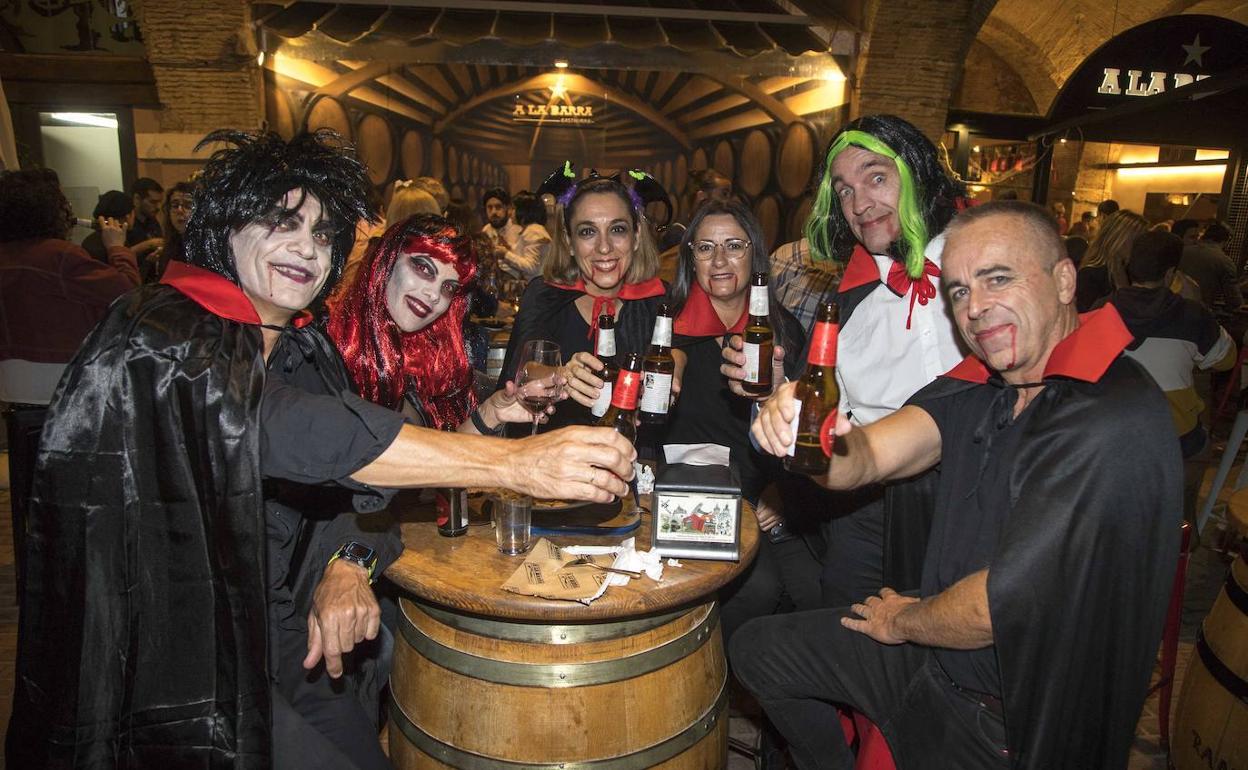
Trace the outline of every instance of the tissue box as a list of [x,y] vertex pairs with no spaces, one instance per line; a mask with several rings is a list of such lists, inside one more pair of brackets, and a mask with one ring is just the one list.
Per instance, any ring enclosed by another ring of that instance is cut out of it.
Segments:
[[657,475],[651,499],[651,510],[653,514],[652,549],[664,556],[687,558],[738,561],[740,553],[740,534],[742,507],[740,481],[732,466],[671,463],[664,466]]

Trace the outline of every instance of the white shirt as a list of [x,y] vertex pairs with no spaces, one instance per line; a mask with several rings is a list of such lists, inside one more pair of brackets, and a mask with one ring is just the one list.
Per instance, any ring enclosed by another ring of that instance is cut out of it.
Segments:
[[[882,283],[857,305],[839,331],[836,375],[841,391],[840,409],[858,425],[870,424],[897,410],[917,391],[958,364],[966,356],[938,281],[936,295],[924,305],[914,302],[909,330],[906,326],[911,311],[910,295],[898,297],[885,283],[894,260],[885,255],[872,255],[880,271]],[[932,240],[924,250],[927,258],[940,267],[945,236],[941,234]]]

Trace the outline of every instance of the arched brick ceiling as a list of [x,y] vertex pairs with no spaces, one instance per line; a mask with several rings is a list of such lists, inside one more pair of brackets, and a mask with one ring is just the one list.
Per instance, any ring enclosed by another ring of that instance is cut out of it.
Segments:
[[1222,16],[1248,24],[1248,3],[1243,0],[1117,0],[1052,0],[1044,4],[1043,13],[1038,12],[1035,0],[999,0],[980,31],[977,40],[991,48],[1026,84],[1041,114],[1047,113],[1062,84],[1094,50],[1120,32],[1156,18],[1183,13],[1197,13]]

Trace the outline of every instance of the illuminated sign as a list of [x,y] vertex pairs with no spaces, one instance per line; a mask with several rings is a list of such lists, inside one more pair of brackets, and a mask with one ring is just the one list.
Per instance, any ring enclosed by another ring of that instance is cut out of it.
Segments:
[[1164,92],[1167,87],[1167,78],[1173,78],[1171,88],[1177,88],[1209,78],[1206,74],[1170,73],[1155,71],[1149,73],[1145,81],[1145,71],[1133,69],[1127,71],[1124,89],[1121,70],[1117,68],[1103,68],[1103,80],[1097,90],[1097,94],[1137,96],[1149,96]]
[[514,105],[512,117],[514,122],[576,124],[594,124],[594,109],[592,105],[550,104],[518,104]]

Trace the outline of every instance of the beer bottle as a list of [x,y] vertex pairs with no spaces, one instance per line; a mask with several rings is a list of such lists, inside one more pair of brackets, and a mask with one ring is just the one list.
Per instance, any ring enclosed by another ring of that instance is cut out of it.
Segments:
[[644,377],[640,408],[640,418],[642,423],[658,425],[666,422],[676,362],[671,353],[672,327],[673,322],[667,303],[661,303],[656,317],[651,343],[643,364]]
[[598,317],[598,332],[595,351],[595,356],[604,364],[603,369],[595,374],[605,383],[591,410],[592,416],[600,418],[606,413],[611,403],[614,382],[619,368],[616,359],[616,349],[614,327],[614,316],[603,314]]
[[814,329],[805,371],[796,384],[795,396],[797,413],[790,427],[796,438],[795,444],[789,448],[789,456],[785,458],[785,467],[792,472],[810,475],[819,475],[827,472],[831,456],[840,395],[835,373],[839,313],[835,302],[824,302],[821,307]]
[[642,376],[641,355],[635,351],[626,355],[622,366],[619,370],[613,387],[610,407],[598,422],[599,426],[612,428],[632,442],[636,439],[635,419]]
[[[436,517],[438,534],[447,537],[456,537],[464,535],[468,528],[468,518],[469,508],[466,488],[438,488],[435,492]],[[455,425],[447,425],[442,429],[448,431],[456,431]]]
[[774,344],[774,336],[769,319],[768,277],[766,272],[752,273],[748,310],[749,316],[744,330],[745,376],[741,387],[748,395],[759,396],[770,394],[772,386],[772,356]]

